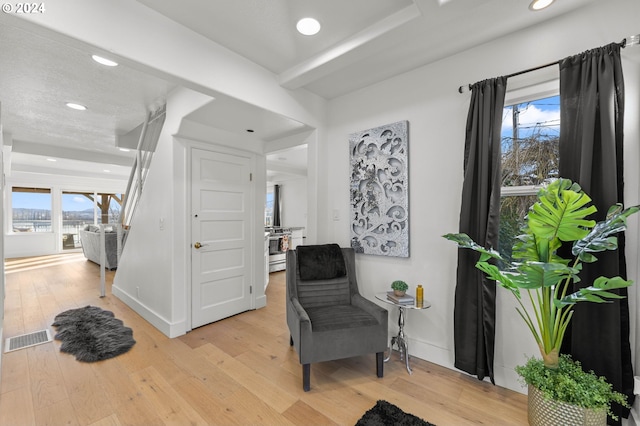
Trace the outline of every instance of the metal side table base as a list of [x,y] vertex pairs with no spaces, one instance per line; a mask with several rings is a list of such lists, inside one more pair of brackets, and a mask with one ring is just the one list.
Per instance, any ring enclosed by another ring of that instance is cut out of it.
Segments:
[[384,362],[388,362],[392,355],[394,348],[399,352],[400,360],[405,362],[406,370],[411,376],[412,372],[409,362],[410,359],[408,347],[408,339],[404,332],[405,316],[405,309],[415,309],[419,310],[428,308],[431,306],[429,302],[425,301],[419,305],[406,305],[400,304],[388,299],[386,293],[376,294],[376,298],[384,302],[398,307],[399,311],[398,324],[399,330],[397,335],[391,338],[389,348],[389,352],[387,356],[384,360]]
[[411,376],[412,372],[409,363],[408,341],[404,332],[404,307],[399,305],[399,317],[398,321],[399,331],[397,336],[392,337],[389,349],[389,355],[385,361],[387,361],[391,358],[391,354],[394,349],[394,346],[396,346],[400,356],[400,361],[405,361],[405,365],[408,372]]

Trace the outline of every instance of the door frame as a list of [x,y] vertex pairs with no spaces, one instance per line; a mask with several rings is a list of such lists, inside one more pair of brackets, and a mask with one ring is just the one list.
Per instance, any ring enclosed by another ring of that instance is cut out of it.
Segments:
[[[250,277],[252,289],[250,296],[250,309],[256,309],[256,300],[258,285],[257,281],[256,264],[258,260],[256,253],[257,246],[256,237],[258,231],[256,225],[258,206],[256,206],[256,188],[258,181],[256,174],[257,156],[254,152],[231,148],[221,145],[185,140],[186,157],[185,162],[185,204],[184,208],[185,226],[185,249],[187,254],[185,258],[185,306],[185,331],[188,332],[192,330],[192,249],[192,192],[191,180],[193,153],[194,149],[203,150],[216,153],[239,156],[249,159],[253,176],[250,192],[251,206],[250,232],[252,236],[250,249],[251,273]],[[260,251],[263,252],[261,237]],[[262,233],[258,234],[262,237]]]

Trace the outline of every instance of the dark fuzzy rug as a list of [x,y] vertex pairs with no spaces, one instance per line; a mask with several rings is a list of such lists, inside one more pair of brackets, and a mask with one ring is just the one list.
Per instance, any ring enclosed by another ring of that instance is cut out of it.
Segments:
[[130,328],[124,326],[122,321],[116,318],[112,312],[91,306],[87,306],[83,308],[69,310],[57,315],[52,326],[57,327],[57,333],[54,339],[62,341],[61,352],[69,353],[75,355],[78,361],[93,362],[111,358],[126,352],[136,343],[132,336],[133,332]]
[[379,400],[374,407],[369,410],[360,418],[356,424],[356,426],[385,426],[389,425],[402,426],[436,426],[431,423],[425,421],[411,414],[406,413],[396,406],[384,400]]

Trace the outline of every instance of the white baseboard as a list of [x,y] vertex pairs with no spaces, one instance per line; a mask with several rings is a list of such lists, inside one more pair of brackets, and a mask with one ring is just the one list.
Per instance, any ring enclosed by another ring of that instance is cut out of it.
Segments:
[[408,340],[409,352],[410,356],[419,358],[439,365],[450,369],[455,370],[453,363],[453,354],[450,350],[438,347],[430,343],[417,339],[409,338]]
[[113,295],[121,300],[132,309],[168,337],[173,338],[186,334],[186,325],[184,321],[176,323],[171,323],[147,307],[135,298],[115,285],[113,285],[111,291]]
[[255,309],[259,309],[267,306],[267,299],[266,295],[262,295],[264,296],[257,297],[255,300]]
[[[431,362],[466,375],[466,373],[454,367],[454,356],[453,351],[438,347],[428,342],[417,339],[409,338],[409,350],[410,356]],[[513,368],[507,368],[503,366],[498,366],[494,365],[494,378],[497,385],[526,395],[526,387],[523,387],[518,380],[519,377]],[[488,376],[484,381],[489,381]]]

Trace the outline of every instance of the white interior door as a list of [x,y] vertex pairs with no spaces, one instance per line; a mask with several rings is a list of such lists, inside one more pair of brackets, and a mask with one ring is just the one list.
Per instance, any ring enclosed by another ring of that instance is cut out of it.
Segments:
[[251,264],[252,240],[251,233],[252,201],[251,162],[249,158],[193,148],[191,159],[192,210],[192,329],[251,309],[251,293],[252,271]]

